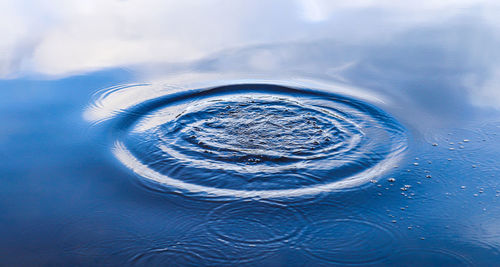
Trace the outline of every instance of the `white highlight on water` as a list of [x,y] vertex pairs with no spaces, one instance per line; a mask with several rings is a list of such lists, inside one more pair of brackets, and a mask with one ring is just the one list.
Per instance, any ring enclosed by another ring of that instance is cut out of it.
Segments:
[[378,178],[385,172],[390,169],[400,160],[404,147],[400,147],[390,154],[383,160],[373,167],[360,173],[339,181],[295,189],[271,190],[245,190],[227,189],[198,185],[181,181],[160,173],[150,168],[138,160],[125,146],[122,142],[116,140],[113,150],[114,155],[126,166],[132,170],[138,175],[156,182],[193,193],[205,193],[211,196],[218,197],[256,198],[278,198],[295,197],[311,195],[327,192],[356,187]]

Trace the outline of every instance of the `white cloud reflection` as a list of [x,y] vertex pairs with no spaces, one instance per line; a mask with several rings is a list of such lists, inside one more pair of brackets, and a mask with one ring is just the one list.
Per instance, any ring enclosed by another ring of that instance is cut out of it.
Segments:
[[0,34],[2,38],[0,45],[0,77],[12,77],[33,73],[52,75],[64,75],[103,68],[155,62],[169,63],[193,61],[226,49],[258,44],[343,37],[346,42],[360,42],[379,39],[417,23],[440,19],[461,12],[467,8],[480,8],[485,17],[494,17],[487,14],[495,2],[466,0],[450,1],[398,1],[394,0],[374,1],[363,0],[343,1],[309,0],[285,1],[229,1],[225,0],[199,1],[131,0],[126,1],[110,0],[87,1],[49,0],[16,1],[0,0]]

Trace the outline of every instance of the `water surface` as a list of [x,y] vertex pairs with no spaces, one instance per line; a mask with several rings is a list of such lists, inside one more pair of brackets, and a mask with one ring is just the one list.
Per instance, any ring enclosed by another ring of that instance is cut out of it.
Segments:
[[[134,24],[128,20],[135,11],[163,10],[129,2],[113,5],[105,16],[100,13],[107,8],[66,10],[71,15],[40,26],[41,37],[37,43],[5,35],[27,45],[2,65],[0,85],[0,212],[0,264],[12,266],[53,265],[203,265],[302,266],[306,265],[495,266],[500,259],[500,197],[498,136],[500,132],[499,89],[497,85],[499,32],[492,3],[423,4],[411,10],[390,1],[380,6],[309,4],[298,1],[295,5],[235,6],[206,9],[181,5],[171,10],[192,10],[195,18],[147,12]],[[164,25],[186,25],[184,34],[154,23],[168,16]],[[101,27],[119,22],[136,27]],[[100,47],[93,42],[110,39]],[[213,20],[217,28],[203,25]],[[226,10],[229,17],[215,15]],[[78,40],[71,33],[80,32]]]

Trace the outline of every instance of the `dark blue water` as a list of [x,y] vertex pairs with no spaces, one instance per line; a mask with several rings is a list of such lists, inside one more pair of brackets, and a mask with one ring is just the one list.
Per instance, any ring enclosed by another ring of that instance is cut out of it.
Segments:
[[[344,29],[345,39],[339,39],[337,30],[320,32],[314,37],[290,41],[270,41],[257,44],[244,39],[239,46],[208,54],[199,59],[172,63],[132,65],[111,64],[111,68],[55,76],[27,73],[0,81],[0,266],[114,266],[118,265],[217,266],[347,266],[496,266],[500,260],[500,147],[499,143],[500,123],[498,75],[498,29],[480,6],[465,13],[422,24],[400,25],[385,35],[382,24],[370,25],[361,20],[364,31],[375,30],[379,37],[368,41]],[[360,16],[353,8],[347,13],[361,17],[380,15],[379,10],[365,9]],[[314,32],[315,26],[303,22],[302,26]]]
[[[137,105],[111,113],[114,117],[113,130],[117,132],[113,150],[118,159],[141,176],[179,190],[216,196],[243,198],[257,197],[278,198],[307,196],[329,191],[355,187],[377,178],[382,173],[396,164],[400,155],[406,148],[405,128],[388,115],[367,104],[335,94],[298,88],[259,83],[251,84],[236,84],[169,94],[144,101]],[[146,96],[154,86],[135,85],[106,92],[86,113],[88,118],[101,116],[110,111],[106,105],[119,99],[125,104],[121,96],[129,91],[140,90]]]

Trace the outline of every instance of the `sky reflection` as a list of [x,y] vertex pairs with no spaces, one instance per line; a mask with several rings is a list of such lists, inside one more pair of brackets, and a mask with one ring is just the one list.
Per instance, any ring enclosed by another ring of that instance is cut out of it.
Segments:
[[[408,129],[408,152],[386,178],[378,168],[366,175],[380,177],[379,182],[359,190],[322,196],[324,200],[297,209],[316,222],[312,224],[336,239],[338,232],[326,231],[347,220],[353,233],[378,228],[359,221],[381,222],[381,227],[395,233],[394,246],[410,258],[419,251],[444,252],[442,257],[464,256],[476,265],[492,266],[498,261],[500,241],[499,221],[500,179],[498,135],[500,128],[500,2],[496,0],[409,1],[387,0],[376,1],[284,0],[266,1],[214,0],[184,1],[162,0],[87,0],[0,0],[0,157],[0,175],[3,179],[0,207],[2,214],[0,257],[6,265],[60,264],[95,265],[94,258],[117,265],[135,258],[182,235],[186,244],[198,244],[200,256],[226,250],[230,259],[244,255],[254,259],[254,254],[242,253],[239,247],[227,248],[232,242],[214,242],[207,229],[221,229],[230,233],[234,227],[217,217],[229,210],[228,218],[237,226],[253,224],[238,219],[265,215],[259,207],[248,214],[227,206],[216,210],[217,203],[194,204],[180,196],[171,195],[139,180],[125,165],[151,180],[167,182],[192,192],[212,190],[170,180],[138,163],[120,143],[108,142],[114,130],[116,115],[150,100],[184,90],[253,82],[322,89],[372,104],[390,114]],[[287,258],[302,263],[311,255],[300,255],[294,244],[283,244],[283,249],[267,260],[274,267]],[[242,196],[241,192],[224,189],[211,193],[222,196]],[[337,189],[330,187],[308,189],[299,193],[315,193]],[[253,196],[276,196],[276,192],[262,191]],[[257,251],[251,246],[244,252],[269,252],[269,246]],[[314,241],[324,233],[307,230]],[[390,247],[383,247],[382,256],[393,252]],[[204,225],[214,213],[216,218],[205,229]],[[396,164],[390,157],[383,168]],[[400,258],[387,260],[400,264]],[[291,195],[282,191],[277,195]]]
[[[348,73],[355,71],[356,83],[366,80],[365,85],[372,87],[388,82],[396,86],[402,81],[442,87],[451,86],[471,96],[467,101],[482,106],[500,108],[500,94],[497,85],[500,53],[497,48],[500,44],[498,21],[497,16],[500,5],[494,1],[414,1],[402,3],[398,1],[331,1],[200,1],[189,3],[173,1],[0,1],[1,18],[0,31],[3,39],[0,43],[0,77],[11,78],[22,76],[62,77],[106,68],[125,67],[148,77],[191,72],[236,72],[251,74],[275,78],[276,74],[291,76],[323,75],[330,80],[352,83]],[[441,76],[436,80],[433,75],[437,70]],[[450,102],[462,105],[453,98]]]

